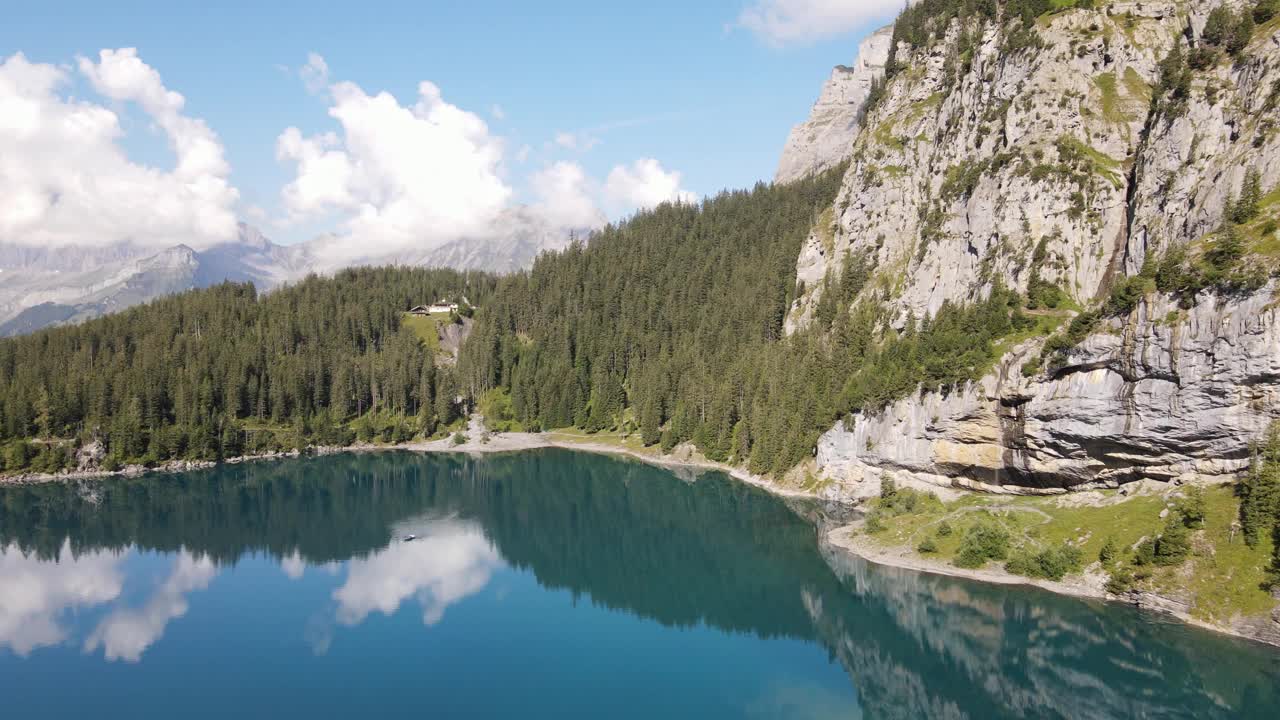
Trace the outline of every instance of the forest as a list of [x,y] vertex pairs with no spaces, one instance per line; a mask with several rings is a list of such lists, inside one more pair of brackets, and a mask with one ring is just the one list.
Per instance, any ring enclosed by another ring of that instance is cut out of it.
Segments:
[[[996,286],[986,299],[892,327],[883,302],[890,290],[873,282],[874,259],[850,256],[822,284],[813,322],[799,333],[783,332],[788,309],[803,289],[794,280],[797,252],[810,231],[828,218],[844,167],[802,181],[723,193],[699,203],[662,204],[538,259],[531,271],[505,276],[410,268],[356,268],[263,294],[250,285],[230,283],[177,295],[92,321],[0,341],[0,463],[5,473],[54,472],[84,464],[83,448],[97,452],[88,462],[107,470],[176,459],[204,460],[358,441],[396,442],[438,434],[457,422],[474,402],[496,390],[527,430],[566,427],[633,432],[667,450],[689,441],[711,459],[749,466],[756,473],[784,473],[811,455],[820,434],[851,411],[882,406],[921,387],[942,388],[979,377],[996,359],[996,340],[1032,326],[1019,295]],[[475,306],[474,327],[455,368],[437,364],[430,348],[403,323],[404,311],[416,304],[465,296]]]
[[346,445],[358,439],[404,440],[419,434],[429,435],[459,418],[458,389],[453,370],[438,365],[425,345],[402,322],[404,311],[416,304],[465,295],[472,303],[483,303],[495,288],[495,278],[488,274],[397,267],[347,270],[328,278],[312,277],[273,293],[259,294],[252,285],[229,283],[168,297],[76,326],[56,328],[0,342],[0,461],[5,472],[55,472],[73,464],[77,447],[102,447],[104,469],[176,459],[208,460],[317,445]]
[[843,166],[801,182],[722,193],[699,204],[667,204],[608,227],[561,253],[543,255],[530,272],[502,278],[489,302],[477,310],[477,326],[463,353],[459,372],[471,393],[498,387],[510,393],[513,414],[528,429],[577,426],[590,432],[611,429],[640,433],[645,443],[670,448],[689,441],[710,459],[748,466],[755,473],[783,473],[812,454],[819,435],[852,410],[882,406],[920,387],[941,388],[979,377],[996,360],[995,340],[1032,326],[1019,295],[996,286],[985,300],[961,307],[947,304],[934,316],[886,330],[885,288],[875,288],[854,303],[873,276],[874,262],[866,257],[845,257],[841,272],[825,278],[814,321],[803,332],[784,334],[784,318],[796,295],[795,264],[802,242],[834,199],[844,170]]

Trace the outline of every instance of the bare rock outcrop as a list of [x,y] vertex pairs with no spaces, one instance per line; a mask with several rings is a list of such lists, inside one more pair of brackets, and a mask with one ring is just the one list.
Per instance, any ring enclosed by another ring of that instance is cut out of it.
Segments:
[[1021,363],[1040,350],[1037,342],[1028,342],[1006,354],[996,371],[975,383],[948,393],[917,393],[876,413],[856,414],[823,435],[817,449],[818,466],[840,483],[832,491],[846,497],[875,494],[883,477],[999,492],[1038,493],[1116,485],[1134,480],[1207,481],[1228,479],[1248,465],[1250,445],[1280,413],[1280,317],[1274,299],[1275,285],[1231,299],[1208,295],[1186,311],[1167,298],[1151,297],[1128,319],[1115,319],[1072,351],[1064,365],[1050,373],[1023,377]]
[[786,142],[775,176],[775,182],[787,183],[834,166],[848,158],[852,151],[863,109],[874,81],[883,76],[892,36],[892,26],[877,30],[861,44],[854,66],[836,66],[824,86],[807,120],[793,128]]

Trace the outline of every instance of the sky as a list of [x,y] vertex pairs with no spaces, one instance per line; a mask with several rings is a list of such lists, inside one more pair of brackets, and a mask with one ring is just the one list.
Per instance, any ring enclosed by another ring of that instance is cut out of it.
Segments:
[[664,201],[684,201],[770,179],[790,126],[804,119],[832,65],[853,62],[860,37],[893,19],[903,0],[701,0],[695,3],[503,2],[127,2],[24,3],[9,9],[0,32],[0,242],[54,246],[130,241],[142,244],[206,246],[227,239],[239,219],[252,223],[277,242],[295,242],[330,232],[354,246],[395,248],[482,233],[512,207],[527,204],[558,227],[592,227]]

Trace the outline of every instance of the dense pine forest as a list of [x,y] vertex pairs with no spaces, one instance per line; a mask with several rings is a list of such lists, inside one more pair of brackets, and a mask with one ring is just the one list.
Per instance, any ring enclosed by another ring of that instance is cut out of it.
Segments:
[[[961,307],[946,305],[934,316],[891,328],[882,302],[892,288],[875,285],[873,260],[846,256],[840,274],[826,277],[812,324],[789,336],[783,331],[787,310],[801,291],[794,279],[798,250],[810,231],[823,232],[844,168],[838,168],[802,182],[723,193],[698,204],[664,204],[539,259],[531,271],[507,276],[405,268],[355,269],[261,295],[250,285],[229,283],[164,299],[92,322],[0,341],[0,437],[4,472],[54,472],[78,464],[77,449],[98,448],[104,469],[178,459],[215,460],[230,456],[367,440],[400,441],[431,435],[460,419],[468,402],[497,390],[518,422],[530,429],[566,427],[633,432],[666,450],[688,441],[711,459],[746,465],[754,472],[783,473],[811,455],[819,434],[852,410],[881,406],[920,387],[939,388],[979,377],[996,358],[996,340],[1034,325],[1022,312],[1024,298],[997,286],[983,302]],[[403,312],[415,304],[464,295],[477,306],[474,329],[456,369],[436,366],[431,349],[403,323]]]
[[[801,182],[723,193],[698,205],[664,205],[594,234],[587,243],[539,258],[531,272],[502,278],[491,300],[478,310],[476,328],[463,353],[461,372],[473,393],[496,387],[510,392],[514,416],[528,428],[576,426],[592,432],[611,428],[639,432],[646,444],[692,442],[711,459],[748,465],[752,471],[782,473],[811,455],[819,434],[852,409],[879,406],[920,386],[939,387],[978,377],[995,358],[994,340],[1034,324],[1021,311],[1022,297],[997,287],[987,300],[967,307],[944,306],[935,316],[886,333],[881,301],[851,302],[871,279],[875,267],[867,258],[846,258],[839,276],[826,278],[815,322],[803,332],[785,336],[784,318],[795,295],[795,264],[803,238],[823,221],[839,187],[843,167]],[[868,294],[882,299],[889,290],[883,288]]]
[[180,459],[206,460],[321,444],[347,444],[357,439],[403,440],[420,433],[428,435],[459,417],[458,386],[452,370],[436,366],[430,351],[402,322],[404,311],[416,304],[465,295],[471,302],[484,303],[496,285],[494,276],[441,270],[386,268],[346,270],[331,278],[313,277],[270,294],[259,295],[252,285],[230,283],[173,296],[86,323],[0,341],[0,440],[4,441],[3,469],[7,472],[60,470],[75,462],[74,449],[87,446],[102,447],[102,467]]

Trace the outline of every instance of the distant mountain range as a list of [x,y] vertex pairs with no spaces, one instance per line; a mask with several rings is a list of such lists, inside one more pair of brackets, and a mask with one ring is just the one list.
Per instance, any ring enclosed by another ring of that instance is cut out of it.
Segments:
[[540,253],[565,247],[571,233],[549,224],[525,208],[508,210],[494,226],[499,229],[490,237],[460,239],[429,249],[370,254],[334,262],[333,245],[349,241],[329,235],[293,245],[276,245],[254,227],[241,222],[236,240],[198,251],[180,243],[161,250],[126,243],[103,247],[85,246],[42,248],[0,242],[0,336],[23,334],[54,325],[79,322],[163,296],[226,281],[251,282],[262,291],[301,279],[311,273],[326,274],[348,266],[389,264],[512,272],[528,267]]

